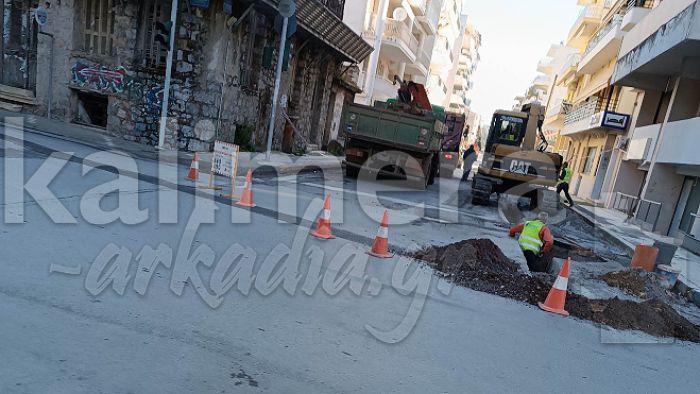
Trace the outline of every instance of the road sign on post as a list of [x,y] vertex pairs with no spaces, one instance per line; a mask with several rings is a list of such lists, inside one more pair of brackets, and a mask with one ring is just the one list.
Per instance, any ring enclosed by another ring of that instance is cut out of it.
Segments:
[[275,127],[276,115],[279,104],[279,94],[282,74],[285,61],[284,60],[288,32],[289,20],[296,12],[296,6],[294,0],[280,0],[278,7],[279,13],[283,18],[282,29],[280,37],[280,47],[279,47],[273,98],[271,116],[268,132],[266,158],[270,160],[273,139],[273,135]]

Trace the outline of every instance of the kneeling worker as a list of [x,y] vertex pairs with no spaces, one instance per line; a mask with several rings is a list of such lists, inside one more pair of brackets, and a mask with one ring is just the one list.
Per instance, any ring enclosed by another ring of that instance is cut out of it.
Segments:
[[526,259],[530,272],[547,272],[551,263],[551,257],[549,254],[554,244],[554,240],[550,231],[546,226],[549,216],[546,212],[541,212],[536,220],[528,221],[522,224],[517,225],[510,229],[509,236],[514,238],[516,234],[520,233],[518,241]]

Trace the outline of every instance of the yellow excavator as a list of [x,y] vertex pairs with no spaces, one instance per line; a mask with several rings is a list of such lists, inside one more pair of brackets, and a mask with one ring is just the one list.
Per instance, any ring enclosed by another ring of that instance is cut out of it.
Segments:
[[472,189],[472,205],[488,205],[492,194],[507,194],[530,198],[530,205],[533,209],[539,206],[542,210],[555,211],[559,209],[559,197],[555,191],[564,158],[558,154],[546,152],[548,145],[541,129],[544,121],[545,108],[539,104],[534,103],[524,105],[521,111],[496,111],[492,119],[488,136],[484,149],[484,157],[473,180]]

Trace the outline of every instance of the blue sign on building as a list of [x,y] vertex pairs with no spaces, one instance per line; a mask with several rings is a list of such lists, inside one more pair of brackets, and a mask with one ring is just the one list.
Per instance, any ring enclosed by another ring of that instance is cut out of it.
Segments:
[[233,9],[233,0],[224,0],[223,5],[223,11],[227,14],[232,14],[233,12],[232,7]]
[[209,6],[209,0],[190,0],[190,2],[191,6],[201,8],[208,8]]

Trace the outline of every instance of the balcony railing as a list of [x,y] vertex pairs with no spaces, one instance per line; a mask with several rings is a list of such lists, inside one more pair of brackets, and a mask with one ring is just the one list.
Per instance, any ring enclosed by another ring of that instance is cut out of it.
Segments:
[[417,63],[422,66],[426,69],[426,71],[430,68],[431,56],[424,50],[420,50],[417,54],[417,58],[416,63]]
[[331,12],[337,16],[342,20],[344,12],[344,6],[345,0],[315,0],[326,6]]
[[653,8],[654,4],[654,0],[629,0],[628,3],[628,8],[638,7],[642,8],[646,8],[650,9]]
[[551,116],[566,115],[570,113],[573,107],[573,104],[565,100],[559,100],[553,105],[549,111],[547,111],[547,116],[549,117]]
[[[383,38],[384,41],[391,41],[397,43],[402,43],[407,46],[414,56],[417,54],[419,46],[419,41],[412,33],[409,27],[404,22],[396,20],[392,18],[386,18],[385,22]],[[370,25],[366,30],[364,35],[367,37],[374,37],[376,28],[377,16],[376,14],[371,17]]]
[[616,29],[619,29],[622,23],[624,16],[623,14],[616,14],[613,18],[606,26],[601,29],[593,36],[589,42],[587,47],[583,55],[584,57],[588,54],[605,38],[607,34]]
[[590,118],[594,115],[603,111],[609,111],[614,112],[618,106],[618,101],[614,99],[605,99],[597,97],[591,97],[586,101],[577,105],[573,106],[567,114],[564,123],[569,124]]
[[560,70],[560,74],[565,74],[567,70],[577,67],[581,59],[581,55],[577,53],[574,53],[569,55],[563,65],[562,70]]
[[605,9],[603,7],[590,5],[585,7],[581,10],[577,19],[571,29],[569,35],[573,35],[584,21],[587,19],[600,19],[603,17]]

